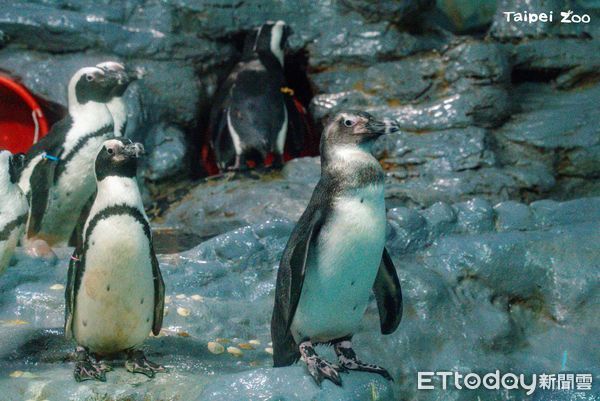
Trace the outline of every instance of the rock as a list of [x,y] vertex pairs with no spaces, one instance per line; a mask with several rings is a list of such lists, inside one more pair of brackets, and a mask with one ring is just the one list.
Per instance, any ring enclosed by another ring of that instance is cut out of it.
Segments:
[[493,207],[496,217],[496,229],[499,231],[509,231],[526,230],[531,228],[533,224],[533,217],[529,207],[526,205],[513,201],[505,201],[507,202],[502,202]]
[[206,387],[197,401],[206,401],[217,400],[232,401],[244,399],[252,400],[265,399],[275,399],[301,401],[321,400],[326,401],[351,400],[362,401],[369,401],[373,400],[390,401],[395,399],[391,386],[388,381],[378,376],[356,372],[342,376],[343,388],[326,381],[319,388],[305,370],[305,368],[296,366],[276,369],[257,369],[249,372],[228,376],[218,380]]
[[454,207],[457,211],[457,222],[456,231],[459,233],[484,233],[492,230],[494,214],[493,209],[489,202],[479,198],[474,199],[466,202],[462,202],[454,205]]
[[492,22],[496,9],[496,0],[477,1],[465,0],[437,0],[436,7],[440,12],[444,18],[440,19],[443,26],[448,28],[454,32],[462,33],[475,31],[483,29],[489,26]]
[[154,126],[158,132],[151,132],[150,137],[153,142],[152,150],[146,162],[149,166],[145,172],[147,178],[154,181],[170,177],[180,172],[185,168],[186,144],[184,135],[178,128],[171,126]]
[[320,175],[319,158],[301,158],[288,163],[281,173],[275,172],[260,175],[258,179],[239,177],[231,180],[231,173],[221,178],[209,179],[193,188],[185,198],[170,208],[162,218],[161,226],[174,228],[201,236],[210,236],[222,233],[243,225],[257,223],[271,219],[288,219],[294,221],[298,219],[306,206]]

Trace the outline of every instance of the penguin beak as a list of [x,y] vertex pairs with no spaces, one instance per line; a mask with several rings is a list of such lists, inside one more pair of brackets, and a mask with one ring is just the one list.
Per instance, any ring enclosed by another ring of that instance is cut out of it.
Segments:
[[400,128],[397,122],[393,120],[387,118],[381,121],[370,119],[365,126],[365,127],[369,134],[379,136],[392,133],[398,132]]
[[134,158],[138,159],[139,158],[145,154],[145,150],[143,145],[140,143],[132,143],[124,146],[122,152],[127,158]]

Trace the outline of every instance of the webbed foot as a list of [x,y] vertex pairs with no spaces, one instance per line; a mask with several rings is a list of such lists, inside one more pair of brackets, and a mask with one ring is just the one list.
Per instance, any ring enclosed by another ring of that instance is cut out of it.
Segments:
[[80,382],[88,380],[96,380],[104,382],[106,381],[106,372],[113,370],[108,364],[94,360],[84,348],[78,347],[76,353],[76,362],[74,372],[74,377],[77,382]]
[[326,379],[341,387],[342,382],[338,372],[339,367],[330,363],[317,355],[311,342],[306,340],[299,345],[299,349],[302,359],[306,364],[309,372],[317,384],[321,386],[322,381]]
[[140,373],[152,378],[155,376],[155,373],[166,372],[166,368],[163,366],[152,362],[147,359],[142,351],[138,350],[129,353],[127,361],[125,363],[125,367],[129,372],[134,373]]
[[352,348],[352,343],[348,340],[343,340],[334,344],[334,349],[339,361],[340,366],[348,370],[364,371],[379,374],[388,380],[393,381],[393,379],[387,370],[377,365],[364,363],[357,358],[356,354]]

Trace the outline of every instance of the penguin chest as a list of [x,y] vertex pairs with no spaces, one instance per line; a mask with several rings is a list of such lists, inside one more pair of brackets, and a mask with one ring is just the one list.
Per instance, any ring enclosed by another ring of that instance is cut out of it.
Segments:
[[308,337],[318,342],[328,341],[352,334],[357,331],[370,298],[374,281],[381,261],[385,239],[385,207],[383,193],[383,186],[367,186],[351,195],[338,198],[334,205],[332,214],[320,233],[315,251],[309,255],[309,263],[299,304],[292,327],[294,335],[299,339]]
[[74,317],[74,334],[78,343],[100,353],[112,353],[140,345],[149,334],[153,323],[154,287],[149,242],[140,223],[133,216],[117,215],[101,220],[93,230],[88,239],[89,246],[85,255],[85,268],[77,296]]
[[64,168],[60,173],[56,185],[52,187],[49,193],[48,203],[39,236],[48,240],[50,244],[63,244],[68,241],[77,222],[81,211],[94,192],[95,188],[94,165],[95,157],[105,138],[103,135],[99,137],[88,140],[84,146],[73,154],[68,160],[64,161]]
[[20,190],[16,191],[8,189],[4,194],[0,194],[0,207],[6,210],[0,210],[0,275],[8,265],[16,247],[19,239],[22,233],[27,216],[28,208],[27,200]]

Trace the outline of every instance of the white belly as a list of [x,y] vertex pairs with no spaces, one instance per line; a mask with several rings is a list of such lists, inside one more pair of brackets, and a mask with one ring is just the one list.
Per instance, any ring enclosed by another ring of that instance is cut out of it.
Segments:
[[14,228],[9,235],[7,240],[3,241],[0,241],[0,274],[2,274],[8,265],[10,261],[16,247],[18,240],[22,233],[23,225]]
[[381,260],[385,239],[385,207],[382,186],[372,186],[356,192],[353,196],[341,198],[335,203],[333,218],[321,231],[316,251],[310,256],[300,301],[291,328],[296,342],[306,337],[316,342],[323,342],[353,334],[357,331],[372,293],[372,288]]
[[88,141],[84,148],[80,150],[76,156],[71,159],[66,169],[62,174],[56,185],[52,187],[49,193],[47,207],[38,236],[54,246],[66,245],[79,219],[82,210],[86,203],[93,194],[95,189],[94,160],[106,137],[102,136]]
[[98,224],[89,239],[90,247],[86,253],[85,270],[77,296],[74,314],[74,336],[79,344],[88,347],[93,351],[104,355],[139,346],[149,334],[153,323],[154,289],[149,244],[143,232],[143,228],[133,217],[122,215],[109,217]]

